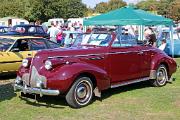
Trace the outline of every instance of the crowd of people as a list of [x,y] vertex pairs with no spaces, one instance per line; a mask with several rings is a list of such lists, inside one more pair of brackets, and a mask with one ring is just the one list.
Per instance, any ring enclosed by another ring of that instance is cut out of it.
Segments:
[[[74,23],[71,23],[65,26],[66,25],[61,24],[57,21],[56,23],[52,22],[51,21],[51,25],[47,30],[47,34],[49,34],[50,38],[50,40],[56,43],[59,43],[60,45],[64,45],[64,43],[65,41],[64,42],[65,34],[62,32],[65,31],[72,31],[72,32],[76,31],[80,33],[81,32],[83,32],[83,26],[79,21]],[[69,36],[69,39],[72,39],[73,37],[73,36],[71,33]]]

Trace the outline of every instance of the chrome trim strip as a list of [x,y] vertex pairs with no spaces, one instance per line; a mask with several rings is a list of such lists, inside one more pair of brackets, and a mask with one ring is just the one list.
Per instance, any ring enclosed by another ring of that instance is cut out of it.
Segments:
[[111,85],[111,88],[114,88],[127,85],[134,83],[136,83],[149,80],[149,77],[144,77],[146,78],[142,78],[129,81],[120,83],[121,84]]
[[75,57],[82,57],[95,56],[105,55],[116,54],[122,54],[134,52],[140,52],[138,51],[129,51],[125,52],[116,52],[108,53],[94,54],[81,55],[67,56],[58,56],[48,57],[48,59],[58,58],[62,58]]
[[60,56],[48,57],[48,59],[58,58],[62,58],[75,57],[84,57],[93,56],[106,55],[119,54],[123,54],[128,53],[135,52],[139,53],[137,52],[144,52],[154,50],[156,49],[148,49],[148,50],[134,51],[118,52],[113,52],[107,53],[95,54],[91,54],[81,55],[67,56]]
[[14,89],[15,91],[19,90],[25,93],[24,94],[28,93],[33,94],[47,95],[52,96],[56,96],[60,94],[60,91],[58,90],[51,90],[45,89],[35,88],[31,88],[26,86],[24,87],[20,85],[16,84],[14,84]]

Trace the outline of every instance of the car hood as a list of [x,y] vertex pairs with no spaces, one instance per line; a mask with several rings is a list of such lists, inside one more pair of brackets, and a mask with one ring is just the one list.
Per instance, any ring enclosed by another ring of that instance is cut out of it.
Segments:
[[84,57],[82,58],[92,55],[99,55],[99,56],[106,52],[107,49],[103,48],[105,47],[80,47],[74,48],[76,47],[72,47],[68,48],[60,48],[56,49],[42,50],[37,52],[37,53],[33,59],[33,61],[31,65],[36,67],[39,72],[40,70],[44,64],[46,60],[51,59],[62,58],[67,60],[68,59],[72,61],[78,61],[81,59],[77,59],[82,57]]

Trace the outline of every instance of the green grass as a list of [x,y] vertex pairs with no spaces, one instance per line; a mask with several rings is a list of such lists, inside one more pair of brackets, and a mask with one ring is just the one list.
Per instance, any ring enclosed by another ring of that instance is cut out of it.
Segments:
[[[18,120],[16,119],[25,120],[84,120],[105,120],[109,119],[114,120],[179,120],[180,118],[180,69],[178,69],[176,73],[172,76],[177,79],[171,84],[167,84],[166,86],[158,88],[152,87],[146,82],[140,83],[108,90],[104,91],[102,95],[102,99],[95,98],[92,104],[83,108],[79,109],[73,109],[68,106],[64,98],[56,97],[44,97],[39,99],[37,104],[34,99],[24,99],[19,97],[21,93],[14,93],[13,88],[10,83],[4,82],[6,83],[1,83],[0,88],[0,120]],[[176,59],[177,62],[180,66],[180,59]]]

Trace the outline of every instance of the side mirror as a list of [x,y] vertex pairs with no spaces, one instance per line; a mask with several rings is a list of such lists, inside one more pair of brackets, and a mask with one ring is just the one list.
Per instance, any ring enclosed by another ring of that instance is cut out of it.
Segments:
[[15,52],[19,52],[21,50],[18,48],[12,48],[12,50],[10,51]]

